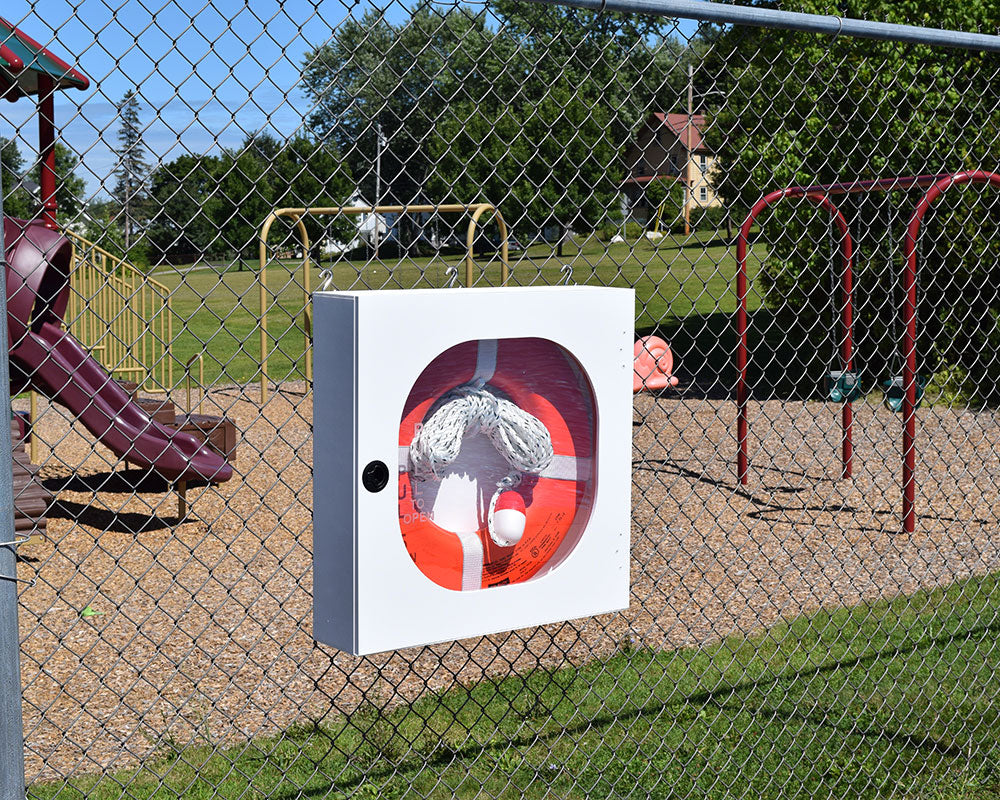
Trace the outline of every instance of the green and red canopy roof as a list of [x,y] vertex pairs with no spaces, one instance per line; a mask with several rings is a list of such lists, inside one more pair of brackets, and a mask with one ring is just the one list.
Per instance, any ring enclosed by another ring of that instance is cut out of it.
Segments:
[[0,97],[12,100],[39,93],[39,80],[46,76],[52,80],[55,89],[66,89],[70,88],[87,89],[90,83],[88,78],[4,19],[0,17]]

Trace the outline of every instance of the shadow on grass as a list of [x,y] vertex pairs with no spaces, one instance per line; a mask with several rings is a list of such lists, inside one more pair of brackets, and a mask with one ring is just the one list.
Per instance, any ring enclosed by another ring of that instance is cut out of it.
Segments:
[[735,240],[735,232],[733,237],[728,237],[723,229],[702,238],[696,234],[693,238],[684,236],[678,233],[666,233],[663,238],[654,244],[657,251],[666,250],[684,251],[694,246],[706,249],[714,247],[732,247]]
[[[397,761],[386,759],[384,767],[367,771],[362,778],[328,782],[302,792],[275,794],[280,798],[327,795],[330,791],[345,791],[373,781],[412,774],[429,767],[448,768],[458,759],[470,761],[490,752],[505,753],[510,747],[528,748],[566,736],[574,740],[598,729],[644,719],[656,719],[672,708],[671,717],[676,718],[678,709],[687,706],[700,707],[711,706],[731,712],[733,716],[749,713],[765,720],[776,718],[800,722],[846,736],[886,742],[889,746],[927,755],[959,759],[967,758],[968,752],[956,743],[915,728],[914,721],[908,717],[908,729],[875,719],[846,719],[834,709],[816,708],[816,700],[811,711],[805,712],[787,708],[790,683],[801,682],[836,672],[863,669],[870,675],[875,664],[958,644],[1000,632],[1000,621],[976,626],[961,632],[921,638],[881,649],[875,652],[784,672],[768,677],[731,683],[712,689],[702,690],[668,701],[656,699],[632,706],[619,713],[602,713],[552,731],[528,730],[497,743],[483,744],[474,743],[455,748],[445,747],[424,755],[410,766],[405,759]],[[775,687],[784,687],[778,694],[779,700],[752,702],[752,694],[759,693],[765,697]],[[742,703],[733,702],[741,694]]]
[[[808,342],[808,331],[803,321],[760,308],[749,314],[748,337],[749,362],[748,373],[752,399],[804,400],[821,398],[821,388],[831,364]],[[681,381],[679,390],[665,391],[663,395],[695,399],[735,399],[738,371],[737,367],[738,343],[735,314],[716,312],[709,314],[692,314],[684,318],[637,330],[637,337],[652,334],[662,337],[669,343],[675,359],[675,369]]]

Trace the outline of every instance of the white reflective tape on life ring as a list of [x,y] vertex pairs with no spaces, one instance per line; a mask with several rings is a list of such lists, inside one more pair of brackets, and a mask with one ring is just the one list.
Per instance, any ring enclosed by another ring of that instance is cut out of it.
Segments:
[[489,382],[495,373],[497,363],[498,345],[498,340],[494,339],[482,339],[478,341],[476,369],[471,381],[474,382],[480,381],[484,384]]
[[574,456],[561,455],[555,454],[546,468],[539,473],[537,477],[560,480],[569,480],[585,482],[591,479],[591,458],[578,458]]
[[[569,480],[585,482],[591,479],[592,459],[579,457],[555,454],[549,465],[537,477],[559,480]],[[399,473],[408,472],[410,467],[408,446],[399,446],[398,455]]]
[[462,582],[461,587],[462,591],[478,590],[482,588],[484,560],[484,551],[483,544],[477,532],[456,533],[462,548]]

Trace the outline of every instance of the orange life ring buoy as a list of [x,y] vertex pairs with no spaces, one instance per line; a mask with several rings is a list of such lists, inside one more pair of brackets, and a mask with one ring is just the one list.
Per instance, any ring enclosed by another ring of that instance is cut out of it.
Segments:
[[[470,590],[523,582],[557,566],[580,540],[591,512],[595,490],[596,406],[590,382],[579,363],[568,351],[550,340],[534,338],[469,341],[450,348],[433,360],[418,377],[405,403],[400,426],[399,522],[405,546],[417,567],[436,584],[452,590]],[[536,475],[524,474],[514,490],[524,502],[501,495],[497,512],[524,514],[524,533],[511,547],[498,544],[488,531],[488,508],[500,477],[510,468],[483,435],[475,445],[468,436],[462,440],[463,463],[456,460],[444,481],[415,478],[409,459],[409,448],[419,427],[432,417],[447,393],[476,380],[489,392],[508,400],[540,421],[548,431],[554,455],[549,465]]]

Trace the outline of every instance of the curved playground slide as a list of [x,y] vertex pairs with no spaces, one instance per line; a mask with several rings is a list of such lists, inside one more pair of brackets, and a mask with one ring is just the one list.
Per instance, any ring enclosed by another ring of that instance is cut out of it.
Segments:
[[123,459],[136,466],[151,469],[170,480],[228,481],[232,476],[232,467],[220,456],[196,438],[154,422],[69,333],[60,328],[70,293],[69,274],[72,262],[72,247],[66,237],[37,220],[20,220],[1,216],[3,224],[6,253],[7,319],[12,393],[31,388],[62,404],[75,414],[95,437]]
[[152,420],[106,372],[100,364],[69,334],[50,322],[45,322],[33,330],[28,330],[11,357],[26,374],[32,387],[67,407],[95,437],[120,457],[134,465],[152,469],[170,480],[198,480],[222,482],[232,478],[232,467],[220,456],[194,437],[163,426]]
[[73,337],[49,321],[25,333],[13,357],[29,377],[32,386],[68,408],[100,442],[131,464],[154,470],[170,480],[228,481],[234,470],[222,457],[194,437],[166,427],[152,420]]

